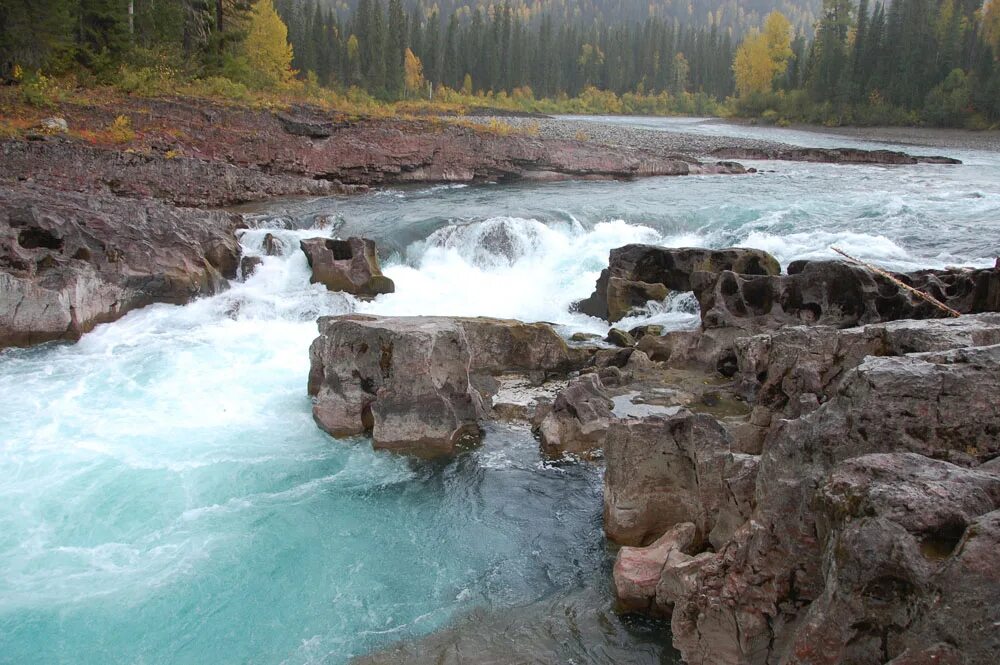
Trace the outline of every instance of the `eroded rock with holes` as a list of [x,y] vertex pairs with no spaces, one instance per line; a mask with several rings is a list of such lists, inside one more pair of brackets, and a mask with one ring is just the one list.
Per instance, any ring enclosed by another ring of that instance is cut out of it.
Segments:
[[769,433],[763,447],[750,519],[733,533],[731,540],[700,570],[689,594],[676,600],[672,621],[674,643],[689,663],[830,662],[817,655],[815,661],[805,657],[796,662],[793,643],[809,607],[825,594],[823,518],[815,503],[817,492],[840,462],[875,453],[913,453],[970,468],[1000,456],[1000,344],[888,357],[869,357],[848,373],[833,398],[798,419],[780,421]]
[[583,313],[613,322],[625,317],[633,308],[644,306],[649,300],[662,301],[671,292],[691,291],[691,274],[701,271],[716,273],[729,269],[741,274],[762,275],[778,275],[781,267],[773,256],[761,250],[738,248],[716,250],[699,248],[668,248],[651,245],[632,244],[610,250],[609,267],[602,271],[592,295],[578,303],[578,309]]
[[480,439],[479,421],[489,416],[490,400],[500,387],[494,376],[511,373],[561,376],[583,365],[590,355],[587,350],[570,348],[548,325],[486,318],[414,317],[384,317],[351,315],[320,318],[318,324],[320,334],[310,347],[309,393],[313,398],[313,416],[320,427],[337,438],[370,433],[375,447],[426,455],[449,454]]
[[[800,261],[789,265],[787,275],[754,276],[728,271],[717,273],[703,272],[692,276],[691,285],[700,305],[703,328],[736,328],[754,332],[794,325],[822,325],[841,328],[894,320],[940,318],[947,315],[932,304],[900,288],[887,279],[860,267],[837,261]],[[988,269],[929,270],[895,275],[903,282],[927,293],[961,313],[1000,312],[1000,271]]]
[[988,662],[1000,646],[1000,608],[995,601],[1000,595],[1000,550],[996,549],[999,533],[989,517],[981,527],[980,518],[1000,507],[1000,475],[961,467],[912,453],[866,455],[837,464],[816,495],[818,534],[823,550],[823,591],[805,611],[788,649],[796,663],[851,663],[879,665],[902,653],[908,647],[925,648],[943,641],[955,646],[969,662]]
[[324,284],[329,290],[343,292],[362,297],[372,297],[382,294],[394,292],[394,282],[382,274],[379,263],[375,244],[371,239],[352,237],[345,240],[322,238],[312,238],[300,241],[300,246],[306,257],[312,272],[310,282]]
[[895,321],[842,330],[821,326],[798,326],[736,339],[734,343],[738,368],[735,383],[738,392],[755,406],[751,420],[740,428],[740,449],[758,454],[769,426],[777,418],[796,418],[815,409],[834,395],[846,375],[867,356],[897,356],[915,352],[940,351],[964,347],[1000,344],[1000,313],[987,313],[944,319]]
[[134,200],[29,187],[0,187],[0,346],[27,346],[51,340],[75,340],[101,322],[113,321],[135,309],[156,302],[183,304],[198,296],[213,294],[227,287],[227,279],[235,279],[241,251],[234,231],[243,225],[238,215],[166,206],[153,201]]

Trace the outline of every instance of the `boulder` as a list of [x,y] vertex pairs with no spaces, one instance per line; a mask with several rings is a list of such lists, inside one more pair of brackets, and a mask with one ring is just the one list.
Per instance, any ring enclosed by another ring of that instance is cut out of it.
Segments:
[[243,256],[240,261],[240,274],[244,280],[253,275],[256,270],[263,262],[262,257],[256,256]]
[[216,293],[228,287],[227,279],[235,279],[241,251],[234,232],[243,225],[240,215],[172,207],[154,202],[19,186],[0,188],[0,347],[27,346],[53,340],[75,340],[100,323],[114,321],[132,310],[157,302],[184,304],[196,297]]
[[613,322],[623,319],[634,307],[644,306],[649,300],[662,301],[671,292],[692,290],[690,279],[693,273],[701,271],[716,273],[725,270],[732,270],[741,274],[762,275],[776,275],[780,273],[780,265],[771,255],[760,250],[737,248],[717,250],[694,248],[666,248],[652,245],[632,244],[611,250],[608,268],[602,271],[592,295],[577,304],[578,311]]
[[687,560],[695,544],[696,528],[693,523],[682,523],[674,526],[648,547],[623,547],[619,550],[613,569],[613,583],[619,608],[628,612],[653,612],[656,592],[664,567],[670,562]]
[[312,272],[310,282],[324,284],[330,291],[340,291],[362,297],[372,297],[382,294],[394,292],[394,285],[391,279],[384,276],[380,269],[375,243],[365,238],[352,237],[345,240],[322,238],[313,238],[300,241],[300,246],[306,257]]
[[[814,504],[817,493],[840,462],[876,453],[911,453],[969,468],[1000,456],[1000,401],[1000,344],[886,357],[867,357],[842,380],[834,396],[811,411],[794,420],[782,420],[772,426],[763,444],[750,519],[735,531],[729,542],[701,569],[691,594],[676,600],[672,621],[674,643],[689,663],[785,661],[793,658],[795,635],[802,628],[807,609],[826,593],[824,554],[826,522]],[[897,504],[914,519],[938,520],[931,507],[911,509],[903,498]],[[896,594],[890,579],[875,594]],[[835,662],[821,659],[804,658],[795,662]],[[822,653],[834,652],[837,645],[826,644]],[[940,496],[939,490],[927,491],[931,500]],[[860,536],[858,548],[869,541]],[[966,520],[982,505],[961,518]]]
[[[690,522],[696,526],[696,544],[707,542],[729,500],[729,468],[734,461],[727,432],[714,418],[682,410],[675,415],[667,417],[657,415],[613,423],[608,432],[605,450],[606,470],[604,492],[604,529],[610,539],[622,545],[641,546],[651,542],[664,532],[679,523]],[[738,508],[749,513],[749,504]]]
[[754,405],[754,417],[742,427],[745,442],[739,449],[758,453],[771,422],[783,418],[797,418],[813,410],[835,395],[845,376],[867,356],[897,356],[915,352],[941,351],[969,346],[1000,344],[1000,313],[988,313],[944,319],[894,321],[843,330],[821,326],[798,326],[736,339],[734,343],[738,370],[735,379],[736,391]]
[[628,348],[634,347],[636,342],[630,333],[617,328],[611,328],[606,336],[605,341],[619,347]]
[[999,510],[996,524],[986,515],[1000,506],[1000,475],[969,469],[910,453],[867,455],[843,462],[835,468],[817,492],[818,534],[823,546],[824,587],[820,596],[810,604],[790,644],[798,662],[880,664],[904,652],[925,649],[944,641],[957,648],[969,662],[986,662],[1000,650],[1000,607],[993,600],[1000,596]]
[[614,418],[612,411],[614,405],[604,388],[598,375],[591,373],[582,376],[559,393],[553,403],[552,407],[541,421],[537,429],[543,453],[550,457],[561,458],[568,454],[580,457],[591,457],[603,450],[607,432]]
[[483,318],[411,317],[382,317],[351,315],[319,318],[319,336],[310,347],[309,393],[313,398],[313,416],[320,427],[337,438],[371,433],[374,447],[426,455],[449,454],[480,439],[479,421],[488,416],[491,398],[500,387],[494,376],[510,373],[537,374],[542,381],[548,375],[563,375],[582,366],[590,357],[585,349],[571,349],[549,325]]
[[265,236],[262,244],[264,253],[267,256],[279,256],[283,254],[284,250],[284,243],[282,240],[271,233],[267,233]]
[[640,340],[644,337],[649,336],[657,337],[662,335],[664,330],[662,325],[647,324],[647,325],[638,326],[628,331],[631,336],[636,340]]
[[[787,275],[752,276],[728,271],[717,273],[699,272],[690,282],[700,305],[703,328],[737,328],[753,332],[795,325],[823,325],[841,328],[901,319],[941,318],[946,315],[932,304],[905,291],[890,281],[861,267],[837,261],[806,261],[790,264]],[[953,269],[940,271],[923,271],[894,275],[900,280],[931,295],[961,313],[972,313],[1000,311],[1000,272],[993,269]]]
[[54,117],[46,117],[39,121],[39,128],[48,133],[67,133],[69,130],[69,126],[65,118],[53,116]]

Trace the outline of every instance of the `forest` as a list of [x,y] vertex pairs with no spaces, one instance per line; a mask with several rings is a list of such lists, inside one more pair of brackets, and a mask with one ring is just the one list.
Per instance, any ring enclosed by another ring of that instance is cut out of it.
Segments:
[[79,85],[111,84],[130,92],[152,91],[179,81],[207,81],[222,94],[294,85],[325,90],[373,105],[396,102],[481,105],[551,112],[730,114],[779,123],[898,124],[987,127],[1000,121],[1000,0],[896,0],[889,2],[823,0],[822,4],[778,2],[657,2],[646,4],[594,0],[485,3],[361,0],[350,3],[307,0],[180,0],[171,4],[149,0],[54,0],[43,7],[27,0],[0,0],[0,75],[9,83],[37,82],[39,76],[72,74]]

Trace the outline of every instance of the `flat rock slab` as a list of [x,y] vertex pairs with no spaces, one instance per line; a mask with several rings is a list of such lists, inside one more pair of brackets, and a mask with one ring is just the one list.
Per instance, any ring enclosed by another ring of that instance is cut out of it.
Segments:
[[513,373],[527,374],[540,383],[550,376],[563,376],[582,365],[590,354],[587,350],[572,348],[547,324],[485,318],[416,317],[383,317],[352,315],[321,318],[318,323],[320,334],[310,348],[309,394],[314,398],[313,415],[319,426],[337,438],[370,433],[375,447],[426,455],[448,454],[480,440],[479,421],[489,416],[492,398],[501,387],[495,376]]

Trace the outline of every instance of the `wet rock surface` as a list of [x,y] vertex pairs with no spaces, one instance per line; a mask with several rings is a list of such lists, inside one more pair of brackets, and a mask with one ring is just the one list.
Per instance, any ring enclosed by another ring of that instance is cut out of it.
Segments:
[[138,201],[53,190],[40,187],[0,187],[0,346],[27,346],[51,340],[75,340],[98,324],[115,320],[132,310],[157,302],[183,304],[198,296],[213,294],[227,287],[228,280],[236,277],[241,250],[233,232],[243,224],[240,217],[231,214],[172,207],[153,201]]
[[339,291],[363,297],[374,297],[380,294],[393,293],[395,288],[392,280],[382,274],[374,241],[363,238],[352,237],[345,240],[325,238],[311,238],[300,241],[300,247],[305,254],[311,271],[311,283],[320,283],[332,291]]
[[446,627],[423,638],[404,642],[373,654],[352,659],[351,665],[500,665],[564,665],[568,663],[586,663],[590,665],[665,665],[679,662],[662,640],[662,626],[651,622],[635,623],[616,615],[605,587],[589,587],[572,593],[559,593],[542,601],[503,611],[475,610],[459,618]]
[[491,399],[500,389],[494,376],[515,373],[534,375],[540,383],[548,376],[564,375],[585,363],[589,352],[568,347],[549,325],[483,318],[417,317],[380,317],[349,315],[319,319],[319,335],[310,348],[309,394],[314,398],[313,414],[320,427],[335,436],[341,437],[371,433],[374,447],[425,455],[450,454],[463,446],[475,444],[481,436],[479,422],[490,416]]
[[886,150],[867,150],[852,148],[837,148],[833,149],[815,148],[763,148],[741,147],[724,147],[712,151],[709,155],[722,159],[800,161],[840,164],[910,165],[919,163],[938,164],[961,164],[961,160],[940,156],[916,156],[901,152]]
[[760,250],[737,248],[717,250],[694,248],[666,248],[652,245],[634,244],[613,249],[610,253],[608,268],[602,271],[592,295],[578,303],[577,308],[583,313],[614,322],[624,317],[634,308],[644,306],[649,300],[662,301],[671,292],[692,291],[692,275],[698,271],[713,274],[728,270],[741,274],[756,275],[779,275],[781,266],[772,256]]

